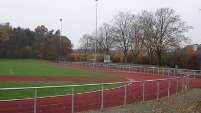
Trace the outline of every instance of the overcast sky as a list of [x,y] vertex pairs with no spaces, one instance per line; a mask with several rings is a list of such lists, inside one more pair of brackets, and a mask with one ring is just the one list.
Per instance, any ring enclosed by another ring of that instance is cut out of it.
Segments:
[[[13,27],[31,28],[29,29],[33,30],[39,25],[45,25],[48,30],[53,30],[55,31],[61,28],[61,24],[60,19],[62,19],[62,35],[66,36],[71,40],[74,45],[75,49],[79,47],[79,39],[85,34],[91,34],[95,30],[96,22],[96,0],[0,0],[0,23],[10,22]],[[138,14],[143,10],[154,11],[160,8],[171,8],[175,10],[177,15],[181,15],[181,20],[187,22],[187,25],[194,27],[185,35],[191,38],[193,43],[201,44],[201,11],[199,11],[201,8],[201,0],[98,0],[98,26],[101,26],[103,22],[109,22],[113,19],[114,15],[118,14],[120,12],[125,12],[129,11],[134,14]]]

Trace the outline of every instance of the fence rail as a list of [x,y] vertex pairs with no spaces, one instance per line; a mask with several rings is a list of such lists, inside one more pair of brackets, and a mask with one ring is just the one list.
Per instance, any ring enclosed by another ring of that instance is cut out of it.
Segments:
[[[189,74],[193,75],[196,75],[197,77],[201,76],[201,70],[196,70],[184,69],[168,68],[149,67],[147,66],[130,65],[120,65],[112,63],[97,63],[96,62],[95,67],[98,68],[114,69],[118,70],[132,72],[130,71],[135,72],[139,72],[143,73],[156,74],[172,76],[180,76],[191,75]],[[64,65],[71,65],[78,66],[93,67],[93,63],[85,62],[63,62]]]
[[[145,73],[162,75],[175,76],[174,78],[169,78],[152,80],[134,81],[123,82],[105,83],[94,84],[74,85],[52,86],[32,87],[10,88],[0,88],[0,94],[2,90],[3,91],[20,90],[34,90],[34,98],[30,100],[32,104],[31,107],[23,108],[25,109],[19,110],[23,107],[17,109],[22,113],[28,112],[37,113],[51,113],[51,107],[45,108],[45,106],[54,106],[49,104],[47,105],[41,104],[43,103],[47,104],[44,101],[44,97],[42,101],[38,96],[38,89],[65,88],[71,88],[71,95],[64,95],[68,101],[63,102],[62,106],[65,107],[58,109],[64,112],[70,112],[74,113],[75,111],[90,110],[85,107],[90,107],[93,109],[98,109],[98,108],[102,110],[110,105],[113,106],[120,105],[124,105],[135,102],[144,102],[144,101],[156,98],[158,101],[160,97],[168,96],[168,97],[172,94],[178,94],[178,92],[183,92],[189,89],[189,78],[200,78],[200,71],[194,70],[183,69],[165,68],[148,67],[138,66],[127,65],[107,64],[99,63],[95,65],[97,68],[116,69],[121,71],[125,71],[141,73]],[[78,87],[88,87],[91,86],[101,86],[101,91],[94,92],[94,95],[86,94],[76,94],[75,91]],[[86,66],[93,66],[93,64],[82,62],[64,62],[65,65]],[[105,87],[107,85],[113,85],[116,84],[122,84],[122,86],[118,88],[111,90],[106,90]],[[0,108],[6,103],[4,102],[12,103],[12,101],[7,101],[0,100]],[[0,111],[5,113],[10,112],[9,109],[0,109]],[[23,99],[15,103],[20,104],[21,101],[27,101],[27,99]],[[93,99],[90,101],[85,102],[84,98]],[[57,109],[52,107],[53,110]],[[112,98],[116,98],[116,102],[114,99]],[[55,96],[53,99],[58,97]],[[14,109],[15,110],[18,108]]]

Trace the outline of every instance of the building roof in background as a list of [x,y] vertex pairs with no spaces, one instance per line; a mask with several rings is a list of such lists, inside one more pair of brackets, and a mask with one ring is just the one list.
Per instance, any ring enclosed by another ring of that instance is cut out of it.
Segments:
[[182,48],[182,52],[186,52],[191,54],[195,54],[193,53],[197,54],[201,54],[201,44],[192,44],[194,45],[190,45],[186,46],[183,50]]

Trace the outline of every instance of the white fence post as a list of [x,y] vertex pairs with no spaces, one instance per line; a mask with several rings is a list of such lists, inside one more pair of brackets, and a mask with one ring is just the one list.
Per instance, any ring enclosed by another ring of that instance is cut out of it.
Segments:
[[145,96],[145,81],[143,81],[143,96],[142,94],[143,98],[142,96],[142,101],[144,104]]
[[178,95],[178,78],[175,80],[177,81],[176,86],[176,95]]
[[155,73],[154,70],[155,71],[153,67],[153,73],[154,75]]
[[104,87],[102,83],[102,85],[101,98],[101,110],[103,110],[104,106]]
[[182,77],[182,94],[184,90],[184,77]]
[[127,94],[127,84],[125,84],[125,88],[124,101],[124,108],[126,106],[126,102]]
[[187,81],[187,89],[189,89],[189,77],[190,79],[189,75],[187,78],[188,83]]
[[38,112],[37,111],[37,88],[35,88],[34,103],[34,113]]
[[171,88],[170,80],[168,80],[168,99],[170,95],[170,86]]
[[185,88],[187,92],[188,86],[188,77],[186,75],[186,83]]
[[172,71],[168,69],[168,76],[170,76],[170,71]]
[[160,84],[158,79],[157,84],[157,102],[159,99],[159,90]]
[[74,86],[72,86],[72,113],[74,113]]

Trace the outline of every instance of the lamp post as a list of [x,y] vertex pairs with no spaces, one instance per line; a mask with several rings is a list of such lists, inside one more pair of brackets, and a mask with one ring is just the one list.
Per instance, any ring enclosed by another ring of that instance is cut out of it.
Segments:
[[61,41],[62,29],[62,19],[60,19],[61,24],[60,37],[60,45],[59,58],[59,64],[61,60]]
[[93,67],[95,67],[96,61],[96,46],[97,34],[97,12],[98,0],[94,0],[96,1],[96,30],[95,43],[95,52],[94,50],[95,53],[94,54]]

